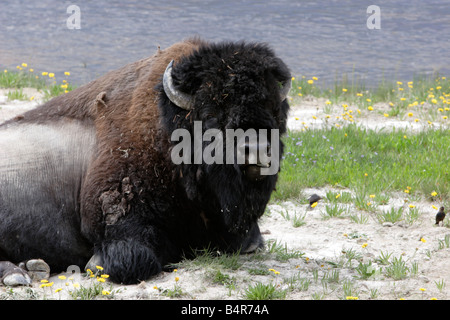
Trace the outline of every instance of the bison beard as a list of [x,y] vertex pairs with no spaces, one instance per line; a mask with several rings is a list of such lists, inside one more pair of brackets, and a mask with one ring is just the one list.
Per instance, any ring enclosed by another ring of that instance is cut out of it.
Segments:
[[[102,266],[114,281],[128,284],[147,279],[161,271],[167,264],[176,262],[196,248],[213,247],[223,252],[251,252],[264,245],[257,223],[265,208],[276,185],[277,175],[261,176],[250,166],[234,164],[173,164],[169,154],[175,143],[170,140],[171,133],[178,128],[193,130],[194,121],[202,121],[203,129],[278,129],[281,136],[286,130],[286,119],[289,106],[285,100],[291,77],[288,69],[267,45],[241,42],[210,43],[197,39],[191,39],[157,52],[154,56],[125,66],[67,94],[57,97],[20,117],[0,125],[0,259],[18,263],[25,260],[39,258],[44,259],[54,271],[64,270],[70,265]],[[283,144],[278,140],[280,155]]]

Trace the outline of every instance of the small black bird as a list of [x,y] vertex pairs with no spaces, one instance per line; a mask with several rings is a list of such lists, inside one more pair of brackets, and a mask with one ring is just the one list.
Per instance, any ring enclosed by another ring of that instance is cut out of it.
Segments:
[[322,199],[323,198],[316,194],[314,194],[310,196],[308,200],[310,205],[310,208],[312,208],[312,205]]
[[446,215],[444,211],[444,207],[440,207],[440,208],[437,214],[436,215],[436,225],[439,225],[440,222],[443,221]]

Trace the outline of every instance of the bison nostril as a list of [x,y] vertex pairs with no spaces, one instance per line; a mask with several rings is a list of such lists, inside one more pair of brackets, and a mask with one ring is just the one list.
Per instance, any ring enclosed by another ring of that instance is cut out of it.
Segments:
[[266,166],[270,163],[270,159],[271,153],[270,143],[245,143],[243,146],[242,151],[245,155],[245,163],[246,165],[250,164]]

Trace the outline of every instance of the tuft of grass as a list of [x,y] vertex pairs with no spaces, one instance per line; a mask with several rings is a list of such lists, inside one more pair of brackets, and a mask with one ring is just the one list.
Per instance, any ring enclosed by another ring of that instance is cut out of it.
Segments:
[[10,91],[7,93],[7,97],[9,101],[16,100],[27,100],[29,99],[26,94],[23,93],[23,89],[21,88]]
[[407,278],[409,271],[410,273],[410,268],[407,267],[406,262],[402,259],[401,255],[399,258],[395,257],[393,259],[390,263],[385,269],[386,274],[387,276],[392,278],[395,280],[399,280]]
[[326,205],[325,209],[325,213],[321,213],[322,218],[324,219],[335,218],[339,218],[343,216],[346,212],[347,211],[346,208],[338,204],[334,204],[330,206],[328,205]]
[[292,251],[288,249],[286,243],[284,245],[277,242],[276,240],[271,239],[267,241],[267,253],[275,255],[275,259],[282,262],[285,262],[293,258],[301,258],[304,254],[304,253],[297,251]]
[[271,283],[265,284],[259,282],[249,286],[244,292],[244,298],[248,300],[274,300],[285,299],[287,293],[287,289],[279,289],[276,284]]
[[237,270],[241,267],[243,263],[240,257],[240,252],[226,254],[215,251],[210,248],[203,248],[205,249],[193,250],[190,256],[184,258],[181,262],[177,263],[175,267],[180,268],[182,267],[189,270],[194,270],[200,268],[205,268],[218,269],[222,268],[228,270]]
[[403,211],[404,211],[403,207],[398,207],[400,208],[396,209],[393,207],[386,211],[382,211],[384,212],[377,214],[377,218],[380,223],[389,222],[394,223],[399,221],[403,219]]

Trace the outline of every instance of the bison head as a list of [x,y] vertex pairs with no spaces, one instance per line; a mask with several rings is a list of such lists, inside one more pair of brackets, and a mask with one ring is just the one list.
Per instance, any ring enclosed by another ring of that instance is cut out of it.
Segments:
[[[268,46],[261,44],[231,43],[218,44],[204,44],[191,54],[182,58],[176,62],[170,62],[163,77],[163,84],[158,88],[160,92],[160,111],[164,128],[171,134],[181,129],[189,133],[189,137],[183,136],[183,140],[188,140],[192,147],[181,150],[183,159],[188,160],[181,163],[174,163],[174,176],[185,191],[187,199],[197,207],[218,246],[225,250],[250,250],[256,246],[260,246],[262,242],[256,220],[262,215],[275,187],[283,147],[280,137],[286,130],[286,120],[289,107],[286,98],[291,82],[291,76],[287,67]],[[231,129],[233,132],[256,133],[257,140],[226,141],[218,144],[218,137],[226,139]],[[212,162],[204,161],[202,154],[206,149],[216,157],[219,150],[221,161]],[[270,174],[262,174],[263,168],[276,164],[276,170]],[[221,135],[204,139],[207,132],[221,133]],[[244,155],[243,161],[238,161],[239,152]],[[173,149],[181,141],[172,141]],[[258,156],[266,154],[264,161]],[[235,151],[230,158],[230,150]],[[210,147],[215,142],[215,148]]]

